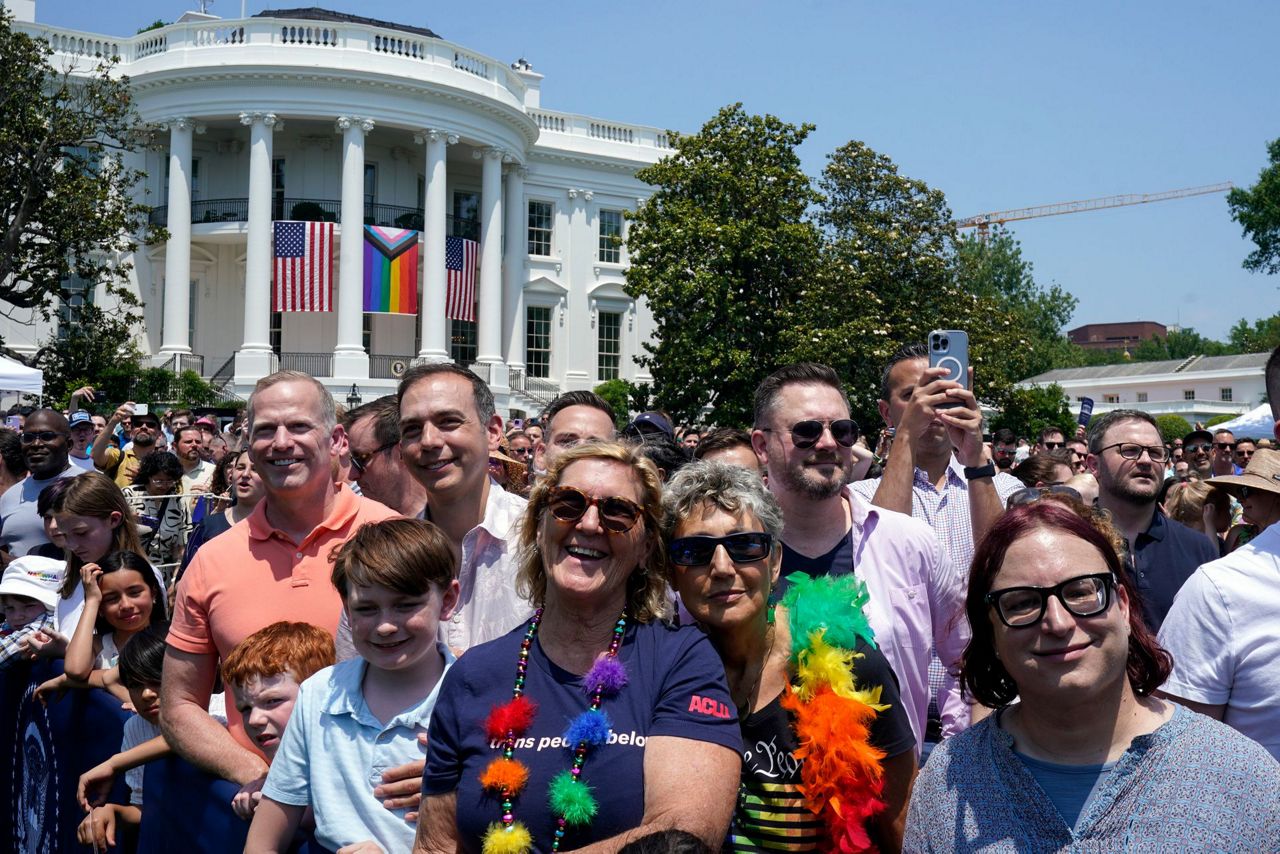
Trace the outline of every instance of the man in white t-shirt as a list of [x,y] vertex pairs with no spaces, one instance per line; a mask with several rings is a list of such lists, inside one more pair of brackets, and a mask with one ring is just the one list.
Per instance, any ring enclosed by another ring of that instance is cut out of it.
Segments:
[[[1243,474],[1212,478],[1210,482],[1240,499],[1246,521],[1256,525],[1261,533],[1223,558],[1201,566],[1180,590],[1160,630],[1159,643],[1174,656],[1173,671],[1161,690],[1169,697],[1228,724],[1260,743],[1280,761],[1280,597],[1280,450],[1257,450]],[[1275,349],[1267,363],[1266,378],[1277,435],[1280,439],[1280,348]]]
[[96,471],[90,452],[90,447],[96,435],[96,428],[91,415],[83,410],[76,410],[69,416],[70,442],[68,460],[71,464],[85,471]]

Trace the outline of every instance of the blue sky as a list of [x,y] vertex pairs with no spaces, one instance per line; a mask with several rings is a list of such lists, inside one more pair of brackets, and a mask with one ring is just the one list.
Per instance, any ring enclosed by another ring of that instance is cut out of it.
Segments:
[[[429,3],[397,0],[246,1],[248,13],[310,4],[430,28],[448,39],[508,62],[523,55],[544,75],[544,107],[693,132],[722,105],[742,100],[748,110],[818,125],[802,149],[806,171],[819,173],[827,153],[850,139],[860,139],[894,159],[902,171],[944,191],[956,216],[1126,193],[1152,192],[1227,181],[1249,186],[1265,163],[1265,144],[1280,135],[1280,74],[1274,61],[1280,4],[1272,2],[881,3],[796,0],[786,3],[652,0],[628,5],[578,1]],[[1055,281],[1080,299],[1073,323],[1152,319],[1222,338],[1236,319],[1268,316],[1280,309],[1280,278],[1249,274],[1239,265],[1253,245],[1243,239],[1221,196],[1202,197],[1021,222],[1013,228],[1040,282]],[[37,0],[37,21],[124,36],[155,19],[175,20],[195,0]],[[216,0],[209,12],[238,18],[241,0]]]

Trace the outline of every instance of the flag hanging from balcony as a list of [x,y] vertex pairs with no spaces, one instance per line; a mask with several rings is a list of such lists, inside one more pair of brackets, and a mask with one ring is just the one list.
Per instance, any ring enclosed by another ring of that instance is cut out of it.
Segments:
[[447,283],[446,318],[475,322],[475,293],[479,246],[476,241],[457,237],[446,237],[446,263]]
[[419,231],[414,230],[365,225],[364,232],[363,287],[365,312],[416,315],[418,306]]
[[272,312],[328,312],[332,310],[333,264],[332,260],[334,224],[329,222],[293,221],[275,221],[274,226],[274,285],[272,295]]

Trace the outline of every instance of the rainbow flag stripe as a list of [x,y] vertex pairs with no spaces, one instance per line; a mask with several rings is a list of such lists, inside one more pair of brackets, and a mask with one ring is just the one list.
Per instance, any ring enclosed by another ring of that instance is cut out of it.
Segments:
[[417,314],[418,304],[419,231],[366,225],[364,229],[364,250],[363,277],[364,311],[374,313]]

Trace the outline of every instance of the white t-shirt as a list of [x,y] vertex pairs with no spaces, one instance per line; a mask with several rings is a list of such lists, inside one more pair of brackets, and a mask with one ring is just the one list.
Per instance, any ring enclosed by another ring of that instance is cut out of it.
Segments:
[[[125,752],[160,735],[160,728],[135,713],[127,719],[124,725],[120,752]],[[139,807],[143,806],[143,784],[145,764],[125,771],[125,780],[130,790],[130,804]]]
[[1280,761],[1280,524],[1273,524],[1253,540],[1225,557],[1201,566],[1181,588],[1159,632],[1159,643],[1174,656],[1173,672],[1161,689],[1174,696],[1206,704],[1225,705],[1224,722],[1261,744]]
[[78,457],[73,454],[68,454],[68,461],[83,470],[92,472],[97,470],[93,462],[91,457],[86,457],[82,458]]

